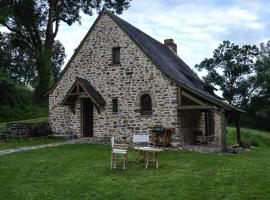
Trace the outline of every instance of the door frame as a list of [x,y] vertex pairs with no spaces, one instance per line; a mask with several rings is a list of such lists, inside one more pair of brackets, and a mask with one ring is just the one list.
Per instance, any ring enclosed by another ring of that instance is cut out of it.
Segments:
[[[92,101],[88,98],[82,98],[81,101],[81,135],[83,138],[92,137],[94,136],[94,106]],[[91,103],[92,109],[92,120],[91,117],[89,117],[92,123],[92,126],[90,132],[91,130],[91,133],[86,135],[84,124],[85,123],[84,114],[85,110],[84,109],[84,105],[87,101]]]

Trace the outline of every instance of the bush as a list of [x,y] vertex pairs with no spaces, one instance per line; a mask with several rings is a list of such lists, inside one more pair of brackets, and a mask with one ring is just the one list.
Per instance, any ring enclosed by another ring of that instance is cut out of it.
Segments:
[[10,121],[15,121],[25,119],[43,117],[48,116],[48,104],[44,103],[43,104],[34,102],[33,99],[33,91],[24,87],[15,87],[14,85],[13,89],[9,90],[8,94],[4,97],[1,99],[0,97],[0,123]]
[[25,137],[19,134],[13,134],[9,132],[0,132],[0,141],[7,142],[13,140],[21,140],[26,139]]

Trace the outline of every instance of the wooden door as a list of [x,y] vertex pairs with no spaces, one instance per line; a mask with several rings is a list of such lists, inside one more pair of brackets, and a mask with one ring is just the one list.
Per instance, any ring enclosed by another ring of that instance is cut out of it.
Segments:
[[86,98],[88,99],[82,99],[82,133],[83,137],[93,137],[93,104],[90,99]]

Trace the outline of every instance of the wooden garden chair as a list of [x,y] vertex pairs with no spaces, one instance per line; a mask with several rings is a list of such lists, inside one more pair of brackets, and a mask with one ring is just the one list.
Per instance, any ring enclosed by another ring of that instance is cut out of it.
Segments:
[[116,169],[116,160],[123,160],[123,169],[126,169],[128,160],[128,145],[126,144],[116,144],[114,138],[114,136],[112,136],[111,139],[112,152],[111,159],[111,169]]

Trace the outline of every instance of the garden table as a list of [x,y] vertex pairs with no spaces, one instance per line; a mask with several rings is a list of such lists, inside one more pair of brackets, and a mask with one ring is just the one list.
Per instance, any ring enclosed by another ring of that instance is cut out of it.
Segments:
[[146,163],[145,166],[146,170],[148,167],[149,162],[154,162],[156,163],[156,167],[158,170],[158,154],[164,150],[156,148],[150,147],[140,147],[136,150],[142,153],[143,155],[144,153],[145,163]]

